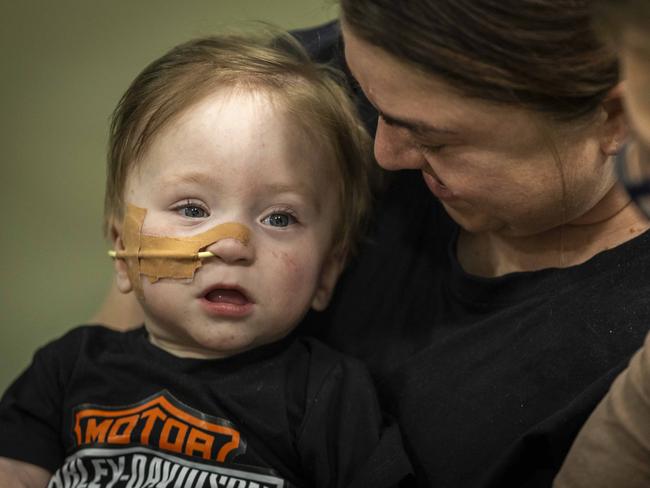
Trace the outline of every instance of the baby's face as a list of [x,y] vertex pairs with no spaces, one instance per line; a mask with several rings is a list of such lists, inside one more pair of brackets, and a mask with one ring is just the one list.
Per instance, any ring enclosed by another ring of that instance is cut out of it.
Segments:
[[[282,103],[261,92],[223,91],[211,95],[187,111],[161,131],[127,180],[125,201],[148,210],[142,228],[142,234],[166,236],[187,236],[197,234],[224,222],[237,222],[250,228],[250,242],[246,244],[234,239],[223,239],[206,247],[217,256],[204,260],[191,281],[163,279],[153,284],[141,277],[144,294],[145,323],[153,343],[176,355],[191,357],[224,357],[280,339],[293,329],[311,305],[319,310],[326,306],[340,270],[341,261],[332,250],[332,239],[338,211],[337,187],[333,165],[324,149],[317,147],[283,111]],[[129,287],[122,273],[118,273],[118,284],[125,292]]]

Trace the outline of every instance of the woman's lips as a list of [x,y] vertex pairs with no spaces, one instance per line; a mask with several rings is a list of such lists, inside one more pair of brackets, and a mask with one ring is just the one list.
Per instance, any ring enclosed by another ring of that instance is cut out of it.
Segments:
[[202,308],[210,315],[226,317],[243,317],[249,315],[252,311],[254,303],[249,297],[246,291],[239,287],[227,285],[219,285],[211,287],[205,291],[199,299]]
[[454,195],[452,191],[445,186],[430,170],[422,170],[423,177],[427,186],[432,193],[438,198],[446,202],[458,199]]

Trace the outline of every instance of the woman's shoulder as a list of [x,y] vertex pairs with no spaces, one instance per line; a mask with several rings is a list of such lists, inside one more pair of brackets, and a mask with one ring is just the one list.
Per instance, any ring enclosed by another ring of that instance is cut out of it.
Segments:
[[291,31],[292,36],[296,38],[301,43],[311,56],[313,60],[320,62],[343,61],[340,25],[337,20],[333,20],[326,23],[308,28]]

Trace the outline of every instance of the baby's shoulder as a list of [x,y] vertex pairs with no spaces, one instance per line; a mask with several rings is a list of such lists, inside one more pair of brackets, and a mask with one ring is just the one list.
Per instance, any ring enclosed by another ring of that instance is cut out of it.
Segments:
[[133,334],[134,330],[124,331],[113,329],[103,325],[95,324],[85,324],[76,326],[70,329],[62,335],[47,344],[66,344],[66,345],[102,342],[121,341],[125,335]]
[[62,335],[48,342],[36,351],[37,356],[77,359],[82,355],[91,357],[95,354],[101,351],[107,351],[116,348],[122,349],[123,345],[127,338],[137,332],[139,329],[127,331],[120,331],[101,325],[80,325],[70,329]]

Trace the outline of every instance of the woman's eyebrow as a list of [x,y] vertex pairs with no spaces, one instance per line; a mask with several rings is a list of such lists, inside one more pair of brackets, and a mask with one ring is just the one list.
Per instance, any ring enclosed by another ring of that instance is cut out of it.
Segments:
[[383,120],[390,125],[393,125],[404,128],[413,132],[419,136],[444,135],[457,135],[457,132],[441,127],[435,127],[427,123],[420,121],[415,121],[394,116],[388,114],[379,108],[370,94],[365,92],[356,77],[350,65],[348,63],[348,68],[352,77],[353,82],[360,88],[368,102],[373,106]]
[[457,132],[446,128],[438,127],[433,126],[425,122],[406,119],[401,118],[387,114],[381,110],[377,109],[379,116],[388,124],[404,128],[412,132],[422,136],[431,135],[457,135]]

